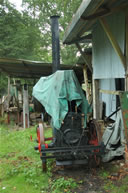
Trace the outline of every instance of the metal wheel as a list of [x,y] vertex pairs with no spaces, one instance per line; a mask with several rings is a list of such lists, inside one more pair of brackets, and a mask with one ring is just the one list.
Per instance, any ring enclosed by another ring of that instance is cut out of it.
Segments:
[[45,144],[44,130],[43,124],[41,123],[39,123],[39,129],[40,143],[41,145]]
[[[45,143],[44,130],[44,128],[43,123],[39,123],[39,127],[37,129],[37,133],[38,141],[40,145],[44,145]],[[46,169],[47,171],[46,166],[46,159],[42,159],[42,169],[45,173]],[[40,152],[40,157],[43,157],[41,156],[46,154],[41,153],[41,150]]]

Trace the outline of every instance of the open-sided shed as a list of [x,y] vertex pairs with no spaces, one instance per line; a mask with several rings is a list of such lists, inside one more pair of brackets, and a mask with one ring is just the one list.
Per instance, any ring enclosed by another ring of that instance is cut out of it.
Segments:
[[[8,113],[9,111],[9,104],[11,96],[10,95],[10,78],[14,78],[33,79],[33,80],[38,79],[43,76],[48,76],[52,74],[52,63],[45,63],[41,61],[33,61],[20,59],[4,58],[0,58],[0,71],[5,73],[7,74],[9,78],[8,79]],[[28,90],[28,86],[24,85],[23,88],[23,118],[24,128],[29,126],[29,115]],[[70,65],[63,65],[63,64],[60,66],[61,70],[68,70],[72,69],[76,72],[75,73],[81,83],[83,79],[83,72],[81,67],[80,66]],[[21,117],[19,108],[18,110],[18,117],[20,117]],[[17,86],[16,84],[15,86]],[[18,119],[20,118],[16,118]],[[26,123],[27,121],[27,125]]]

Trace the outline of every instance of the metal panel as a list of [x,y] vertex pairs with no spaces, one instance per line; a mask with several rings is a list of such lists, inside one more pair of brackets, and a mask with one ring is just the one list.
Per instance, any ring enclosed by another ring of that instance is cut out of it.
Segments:
[[[115,95],[100,93],[100,100],[106,104],[106,116],[108,116],[113,112],[116,110],[116,95]],[[115,89],[115,79],[100,79],[99,81],[99,85],[100,89],[109,90],[110,90],[114,91]],[[113,118],[111,119],[115,119],[115,115],[111,117]]]
[[[92,60],[93,65],[94,79],[117,78],[123,78],[125,77],[125,73],[123,65],[120,60],[118,55],[115,52],[109,40],[102,27],[98,22],[97,25],[94,29],[93,32],[93,50],[92,48],[93,56],[93,62]],[[125,32],[125,17],[123,13],[116,13],[106,18],[109,25],[113,34],[118,42],[124,54]]]

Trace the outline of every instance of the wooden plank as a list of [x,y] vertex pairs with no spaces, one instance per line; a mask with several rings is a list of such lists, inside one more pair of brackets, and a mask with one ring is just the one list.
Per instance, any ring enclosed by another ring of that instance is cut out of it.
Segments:
[[126,68],[126,61],[125,56],[124,56],[122,51],[119,45],[112,32],[111,31],[111,30],[105,18],[100,18],[99,20],[105,32],[113,47],[115,51],[119,57],[121,61],[122,65],[123,63],[124,68]]
[[122,91],[116,91],[106,90],[102,90],[101,88],[100,93],[109,94],[116,95],[120,95],[120,93],[124,92]]
[[76,45],[81,54],[82,57],[85,63],[91,72],[92,72],[92,68],[91,63],[90,65],[87,59],[86,54],[82,51],[81,47],[77,42]]
[[10,76],[8,76],[8,111],[9,109],[10,97]]
[[100,110],[99,105],[100,107],[99,94],[99,80],[93,79],[93,118],[99,120],[100,118]]

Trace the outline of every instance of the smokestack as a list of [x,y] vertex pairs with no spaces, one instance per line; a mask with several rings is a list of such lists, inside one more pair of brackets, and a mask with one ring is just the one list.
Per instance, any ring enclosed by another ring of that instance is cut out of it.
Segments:
[[52,71],[53,73],[57,71],[58,70],[60,70],[60,51],[59,36],[59,26],[58,22],[59,16],[54,15],[56,16],[51,16],[51,23],[52,39]]

